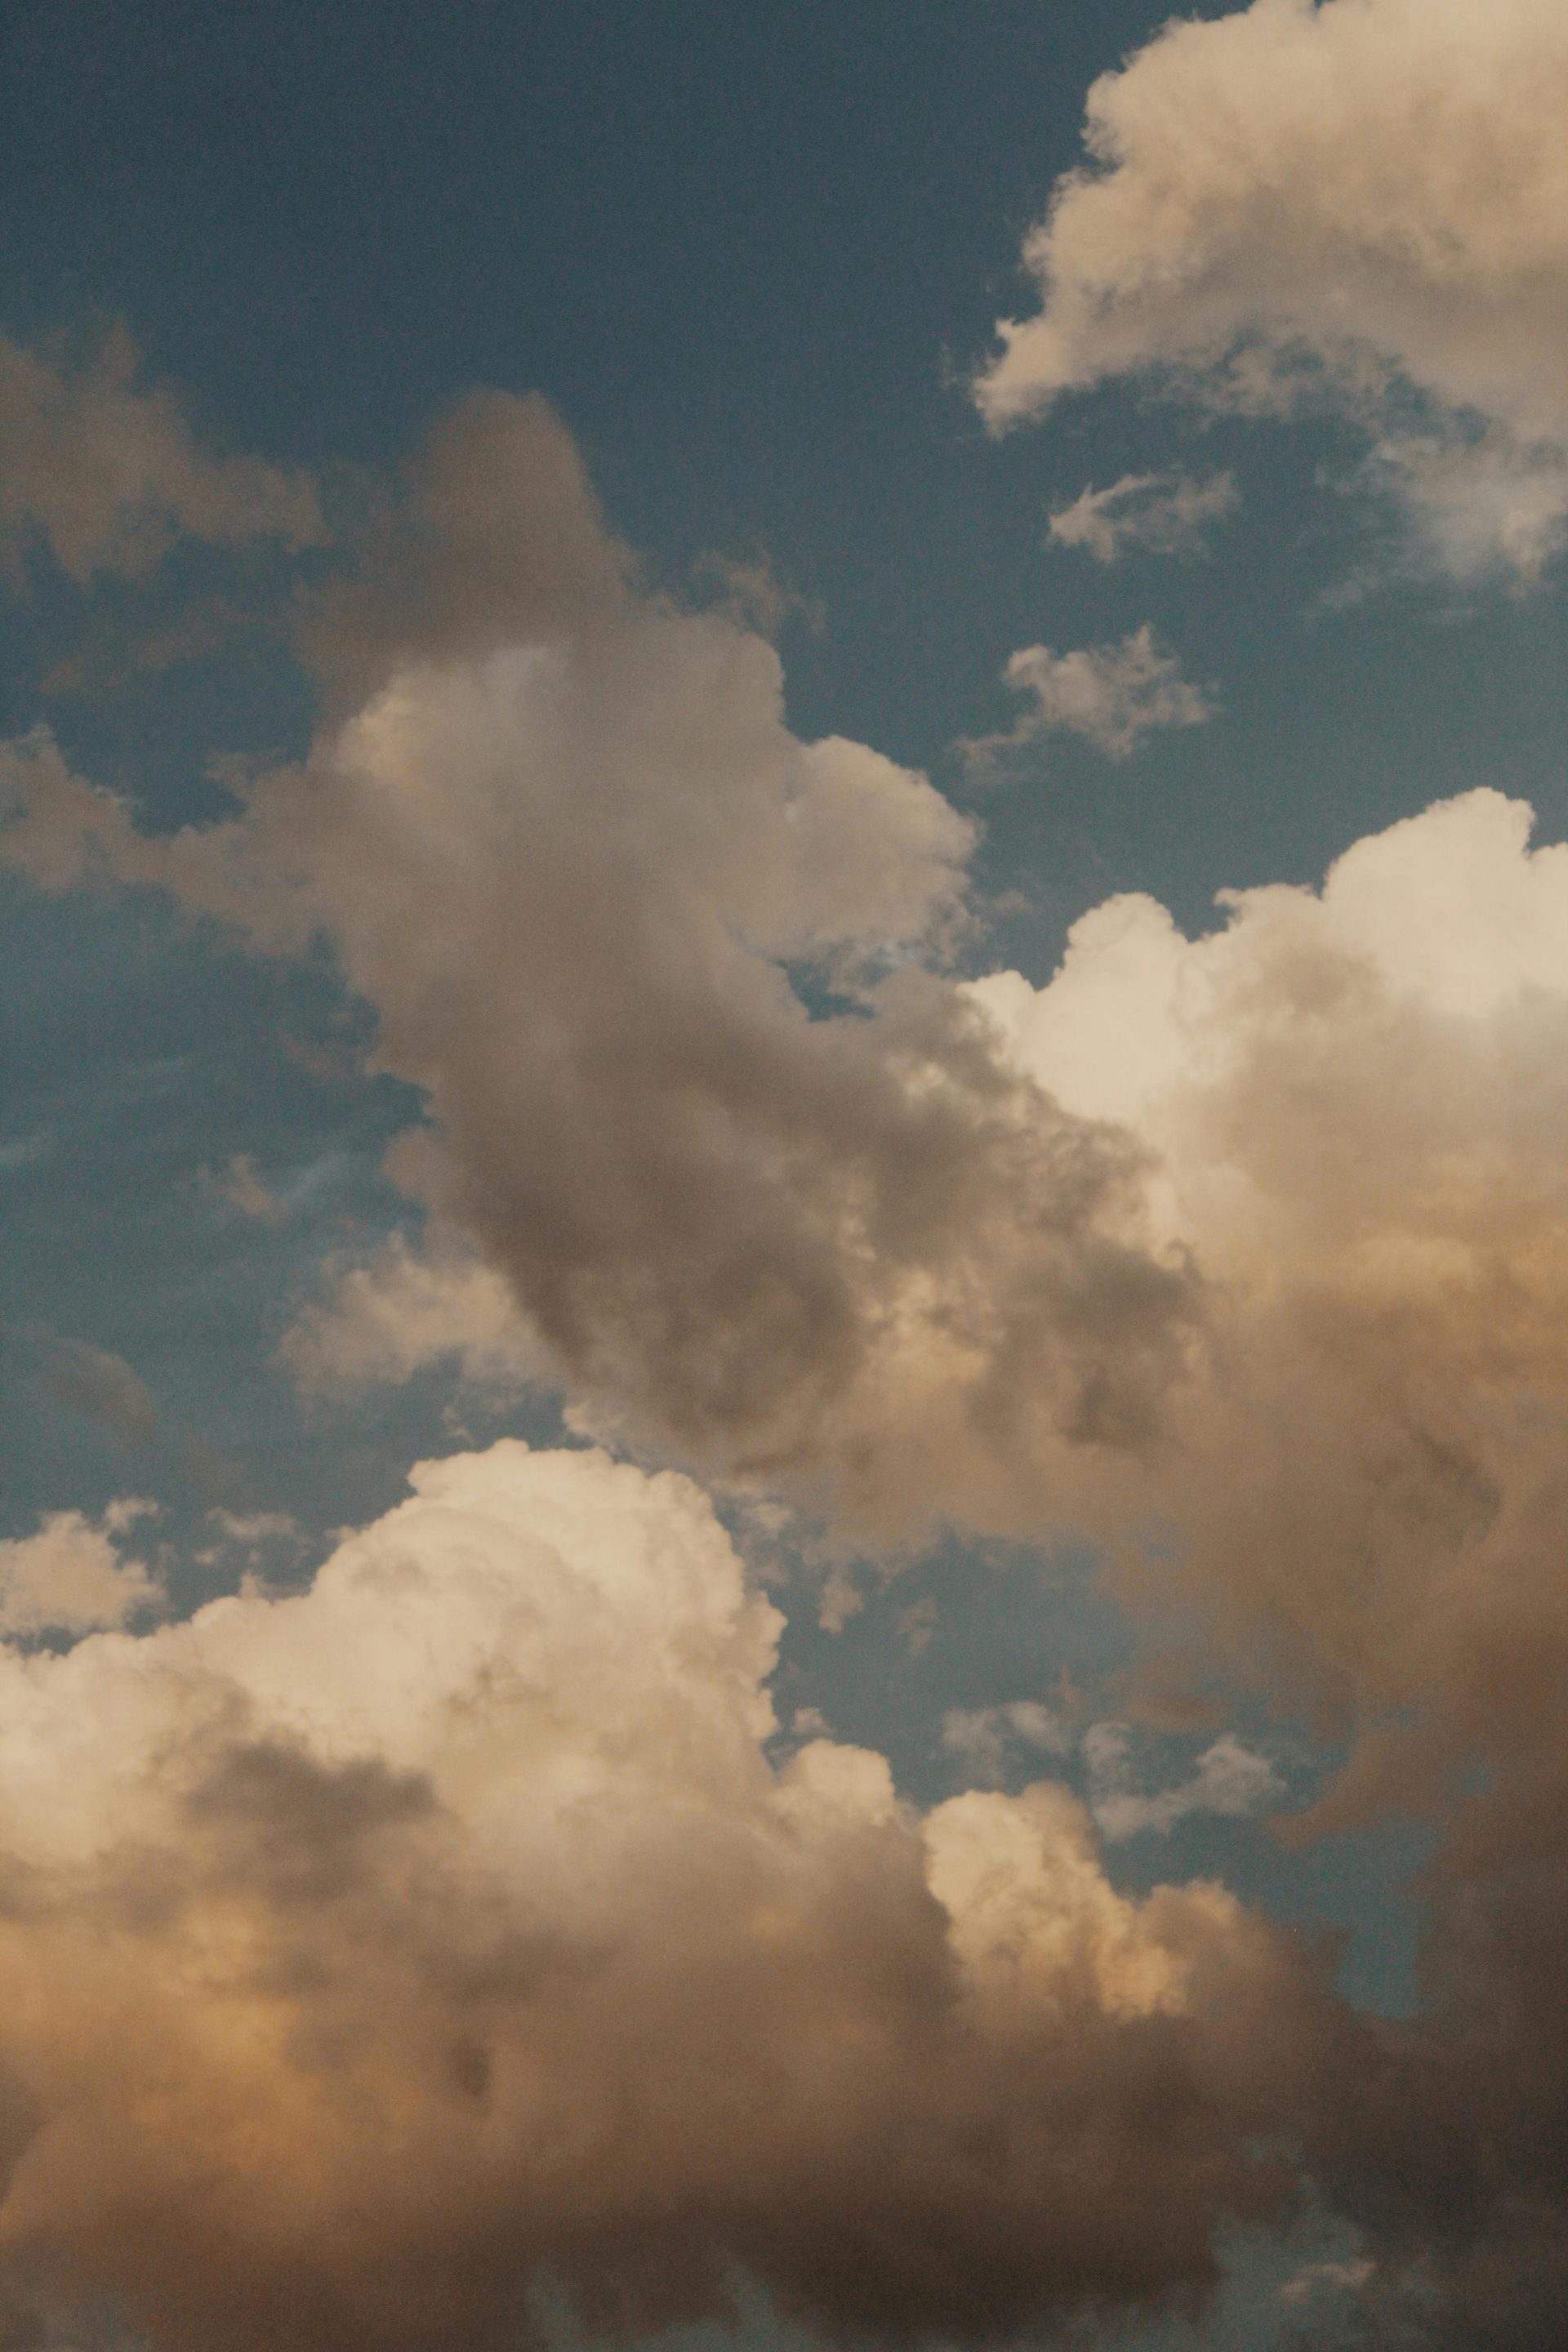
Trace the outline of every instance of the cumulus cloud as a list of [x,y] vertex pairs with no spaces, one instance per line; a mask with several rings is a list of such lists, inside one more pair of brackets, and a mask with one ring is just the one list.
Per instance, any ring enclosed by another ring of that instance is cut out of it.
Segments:
[[1201,479],[1168,474],[1127,474],[1100,490],[1088,485],[1075,501],[1051,513],[1049,537],[1057,545],[1084,550],[1103,563],[1110,564],[1131,549],[1163,554],[1188,553],[1201,548],[1206,530],[1235,510],[1239,498],[1232,474],[1219,471]]
[[0,570],[21,586],[30,549],[42,544],[67,576],[82,583],[101,573],[134,578],[146,574],[181,537],[230,547],[269,537],[296,551],[325,537],[316,490],[305,476],[248,457],[216,455],[201,445],[169,391],[140,382],[138,354],[123,329],[113,329],[86,352],[61,347],[33,351],[0,337],[0,435],[7,457],[0,481]]
[[625,2332],[730,2313],[739,2276],[827,2335],[989,2341],[1115,2300],[1149,2305],[1211,2280],[1215,2221],[1266,2214],[1289,2195],[1289,2173],[1256,2149],[1351,2028],[1283,1942],[1215,1887],[1163,1888],[1135,1903],[1109,1886],[1084,1811],[1059,1787],[960,1796],[921,1819],[899,1802],[881,1757],[816,1738],[776,1771],[765,1759],[778,1613],[752,1593],[706,1499],[682,1477],[508,1443],[416,1470],[412,1498],[341,1546],[300,1596],[237,1595],[141,1637],[101,1633],[47,1658],[0,1648],[0,1802],[8,1899],[0,1916],[0,2043],[8,2118],[0,2269],[21,2332],[29,2304],[92,2303],[172,2346],[426,2347],[531,2342],[545,2284],[594,2331]]
[[1568,20],[1551,0],[1255,0],[1251,7],[1206,22],[1177,22],[1089,93],[1085,167],[1066,176],[1024,251],[1042,297],[1037,315],[1002,324],[1003,351],[977,386],[982,408],[994,425],[1039,412],[1063,394],[1152,370],[1191,397],[1247,411],[1291,409],[1306,398],[1329,398],[1368,427],[1430,558],[1462,574],[1503,562],[1528,578],[1562,544],[1568,521],[1568,177],[1560,128],[1568,98]]
[[1003,676],[1009,687],[1030,701],[1010,731],[965,741],[963,748],[973,768],[982,772],[1012,765],[1054,734],[1078,734],[1111,761],[1130,758],[1148,734],[1171,727],[1184,728],[1204,723],[1214,714],[1209,698],[1183,675],[1178,659],[1160,646],[1149,624],[1117,644],[1058,654],[1042,645],[1022,649],[1011,656]]
[[[542,1664],[444,1688],[437,1736],[391,1630],[395,1591],[422,1590],[426,1517],[365,1538],[384,1637],[363,1621],[243,1617],[246,1663],[175,1676],[202,1737],[160,1722],[156,1780],[126,1763],[136,1707],[112,1678],[69,1711],[115,1726],[157,1901],[122,1874],[156,1969],[186,1985],[237,1950],[305,2010],[191,2016],[200,2053],[136,2018],[125,2049],[206,2075],[225,2150],[308,2145],[316,2269],[252,2182],[212,2209],[237,2246],[289,2250],[266,2275],[169,2263],[94,2178],[5,2211],[197,2335],[195,2308],[229,2321],[224,2277],[279,2341],[437,2283],[425,2341],[537,2260],[578,2282],[596,2325],[710,2309],[731,2262],[840,2329],[1013,2333],[1042,2314],[1199,2275],[1216,2213],[1246,2206],[1244,2149],[1293,2123],[1335,2197],[1377,2230],[1378,2280],[1424,2254],[1439,2267],[1457,2325],[1522,2345],[1563,2273],[1568,848],[1530,849],[1530,812],[1481,790],[1353,845],[1320,889],[1261,887],[1225,899],[1215,929],[1190,940],[1146,897],[1094,909],[1043,989],[1014,973],[960,984],[946,954],[970,914],[973,829],[924,779],[849,742],[802,743],[785,727],[777,656],[731,614],[689,612],[643,590],[602,524],[569,439],[539,404],[484,399],[452,418],[392,502],[362,574],[317,609],[327,705],[308,760],[247,785],[233,821],[153,838],[44,735],[4,755],[8,861],[47,887],[151,887],[279,954],[327,942],[377,1015],[380,1065],[419,1087],[427,1113],[395,1172],[427,1204],[427,1233],[341,1285],[291,1341],[303,1371],[344,1380],[454,1355],[469,1369],[536,1360],[569,1391],[577,1425],[705,1463],[755,1489],[786,1487],[843,1530],[907,1534],[944,1517],[1012,1534],[1073,1525],[1155,1620],[1207,1633],[1208,1657],[1302,1710],[1350,1756],[1296,1835],[1394,1810],[1442,1819],[1419,2024],[1342,2044],[1218,1895],[1121,1904],[1061,1792],[970,1791],[917,1830],[876,1761],[816,1742],[791,1768],[788,1799],[722,1728],[763,1724],[753,1612],[726,1700],[691,1696],[658,1626],[616,1598]],[[506,1781],[540,1910],[527,1961],[468,1937],[491,1759],[541,1760],[547,1789]],[[311,1654],[371,1677],[310,1710],[257,1695],[268,1628],[310,1626]],[[1102,1790],[1114,1823],[1260,1792],[1245,1750],[1211,1747],[1194,1783]],[[132,2111],[174,2112],[79,2020],[124,2016],[94,1976],[60,2049],[83,2052],[95,2128],[123,2078]],[[853,1825],[853,1859],[775,1876],[777,1823],[806,1805]],[[508,2086],[479,2155],[458,2127],[422,2138],[425,2088],[451,2079]],[[532,2100],[563,2187],[520,2208],[504,2117]],[[138,1662],[139,1694],[217,1622],[71,1654]],[[232,2043],[250,2067],[284,2049],[302,2088],[226,2104]],[[1049,2042],[987,2041],[1005,2090],[950,2037],[1050,2009]],[[436,1473],[435,1515],[476,1575],[491,1541]],[[370,2170],[353,2115],[397,2117],[403,2173]],[[513,2023],[509,1986],[565,1984],[549,2035]],[[1187,1987],[1225,1979],[1224,2049],[1188,2028]],[[573,1712],[606,1690],[628,1789]],[[485,1709],[542,1691],[561,1750]],[[347,1904],[281,1958],[272,1915]],[[500,1987],[426,2022],[426,1958],[440,1983]],[[658,2217],[642,2192],[638,2118],[660,2117]],[[681,1769],[645,1756],[638,1725],[679,1716]],[[555,1903],[552,1837],[572,1794],[571,1890]],[[622,1617],[664,1699],[620,1680]],[[737,2108],[768,2116],[773,2136],[754,2163]]]
[[1447,1829],[1422,1887],[1429,1906],[1425,1979],[1452,2112],[1485,2118],[1497,2171],[1450,2188],[1451,2307],[1508,2345],[1531,2342],[1529,2314],[1552,2301],[1567,2224],[1544,2151],[1568,2119],[1568,2014],[1548,1959],[1563,1930],[1563,1823],[1568,1751],[1555,1695],[1568,1680],[1560,1530],[1568,1465],[1568,847],[1530,848],[1530,810],[1482,789],[1354,845],[1318,892],[1279,886],[1230,895],[1224,927],[1191,940],[1147,898],[1113,900],[1079,922],[1060,971],[1043,991],[1003,977],[975,983],[1021,1060],[1070,1110],[1126,1122],[1151,1153],[1150,1215],[1214,1285],[1215,1343],[1144,1494],[1165,1533],[1147,1548],[1130,1524],[1118,1538],[1125,1589],[1140,1608],[1197,1612],[1221,1658],[1350,1746],[1350,1760],[1292,1834],[1321,1832],[1399,1811],[1436,1815]]
[[[381,1022],[381,1063],[424,1089],[433,1118],[399,1165],[444,1231],[465,1234],[508,1283],[521,1319],[594,1417],[743,1478],[800,1476],[869,1523],[941,1509],[972,1486],[994,1486],[1018,1412],[1038,1424],[1038,1444],[1120,1449],[1156,1424],[1201,1313],[1187,1271],[1145,1246],[1134,1163],[1121,1138],[1058,1113],[996,1055],[989,1026],[942,963],[968,916],[966,868],[976,830],[921,778],[856,742],[801,743],[784,725],[778,656],[727,613],[684,612],[633,588],[626,557],[605,534],[571,442],[542,403],[472,402],[442,429],[356,586],[336,591],[316,632],[333,714],[307,765],[256,780],[240,819],[153,840],[37,734],[5,753],[0,855],[48,887],[98,881],[157,887],[283,950],[323,933]],[[393,1262],[352,1287],[334,1329],[311,1324],[295,1344],[306,1367],[364,1361],[372,1325],[393,1353],[462,1348],[461,1317],[501,1305],[471,1271],[460,1307],[448,1277]],[[802,967],[813,974],[818,1018],[793,984]]]
[[134,1499],[113,1504],[96,1526],[79,1511],[61,1511],[46,1517],[34,1535],[0,1541],[0,1637],[7,1640],[47,1633],[79,1634],[100,1628],[122,1626],[132,1618],[159,1610],[163,1600],[163,1591],[142,1561],[123,1556],[122,1545],[132,1526],[153,1507]]
[[1333,867],[1321,893],[1277,886],[1228,896],[1226,927],[1189,940],[1152,899],[1117,898],[1079,921],[1058,974],[1041,992],[1004,975],[973,984],[1022,1062],[1070,1110],[1126,1124],[1150,1152],[1150,1217],[1224,1293],[1224,1357],[1187,1395],[1193,1416],[1161,1475],[1170,1507],[1201,1537],[1205,1567],[1243,1618],[1270,1617],[1287,1661],[1315,1650],[1342,1692],[1359,1691],[1370,1713],[1465,1705],[1506,1624],[1545,1608],[1552,1571],[1527,1538],[1556,1474],[1550,1426],[1564,1391],[1556,1339],[1568,1206],[1562,1171],[1568,1098],[1555,1073],[1568,1022],[1568,848],[1530,849],[1528,808],[1482,789],[1355,845]]

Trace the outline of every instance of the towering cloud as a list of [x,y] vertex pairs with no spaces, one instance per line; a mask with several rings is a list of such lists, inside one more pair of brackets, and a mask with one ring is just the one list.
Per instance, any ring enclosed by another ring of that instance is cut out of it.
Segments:
[[1249,8],[1206,22],[1178,22],[1089,93],[1088,167],[1065,178],[1024,253],[1042,293],[1038,315],[1003,325],[1004,351],[978,385],[983,410],[998,426],[1111,377],[1157,371],[1186,395],[1231,409],[1280,411],[1325,396],[1365,425],[1374,478],[1401,496],[1428,556],[1459,575],[1500,562],[1531,577],[1563,541],[1568,515],[1568,166],[1560,130],[1568,100],[1568,18],[1552,0],[1257,0]]
[[0,1648],[0,1810],[7,1860],[0,1965],[6,2179],[0,2237],[13,2329],[86,2296],[166,2345],[292,2350],[527,2343],[562,2291],[590,2326],[626,2329],[726,2311],[742,2271],[825,2332],[997,2340],[1078,2308],[1202,2286],[1216,2219],[1277,2210],[1289,2176],[1254,2148],[1350,2031],[1282,1942],[1212,1885],[1120,1899],[1100,1873],[1087,1816],[1061,1789],[960,1797],[921,1821],[897,1803],[880,1757],[816,1740],[779,1769],[766,1759],[776,1612],[752,1595],[705,1498],[681,1477],[510,1444],[416,1470],[412,1499],[344,1544],[295,1599],[232,1598],[142,1638],[99,1633],[56,1657]]
[[1005,978],[977,984],[1024,1064],[1070,1108],[1129,1122],[1161,1167],[1150,1207],[1214,1285],[1217,1343],[1148,1491],[1168,1517],[1156,1555],[1123,1554],[1140,1604],[1199,1610],[1230,1665],[1352,1743],[1351,1762],[1297,1833],[1406,1811],[1446,1820],[1446,1840],[1428,1874],[1426,2091],[1406,2079],[1387,2112],[1418,2113],[1432,2084],[1479,2135],[1477,2169],[1437,2200],[1456,2267],[1446,2290],[1461,2341],[1533,2344],[1542,2308],[1556,2309],[1565,2225],[1557,2155],[1568,2123],[1568,2011],[1546,1958],[1561,1933],[1568,1822],[1568,1623],[1561,1536],[1568,1468],[1568,850],[1529,850],[1529,810],[1481,790],[1355,845],[1316,894],[1280,887],[1240,894],[1223,931],[1189,942],[1151,900],[1117,900],[1082,920],[1059,974],[1043,992]]
[[[232,822],[153,837],[37,735],[6,750],[4,856],[46,887],[155,887],[279,955],[326,940],[428,1112],[395,1159],[432,1229],[361,1272],[292,1343],[312,1379],[396,1371],[449,1349],[486,1378],[552,1380],[627,1444],[802,1496],[857,1531],[1090,1529],[1138,1607],[1207,1631],[1207,1656],[1342,1741],[1351,1759],[1300,1833],[1401,1808],[1441,1815],[1423,2020],[1375,2033],[1339,2012],[1269,1933],[1211,1889],[1121,1902],[1063,1793],[971,1793],[919,1824],[898,1807],[880,1760],[823,1744],[776,1773],[763,1754],[773,1628],[694,1488],[592,1456],[500,1452],[422,1472],[416,1500],[344,1548],[299,1601],[240,1600],[140,1639],[104,1631],[62,1658],[9,1655],[0,1751],[15,1898],[0,1929],[19,2170],[4,2216],[18,2278],[79,2270],[180,2342],[498,2342],[546,2273],[570,2280],[595,2325],[715,2309],[733,2264],[830,2329],[1001,2338],[1058,2313],[1204,2279],[1214,2222],[1281,2193],[1258,2147],[1300,2148],[1328,2192],[1375,2231],[1380,2278],[1426,2260],[1469,2340],[1528,2345],[1531,2309],[1561,2307],[1568,2015],[1557,1978],[1568,1833],[1568,1632],[1560,1534],[1568,1474],[1568,849],[1531,850],[1529,810],[1480,790],[1352,846],[1323,885],[1233,895],[1212,935],[1191,940],[1147,898],[1086,915],[1053,982],[953,978],[974,829],[921,779],[861,745],[789,733],[773,650],[737,621],[651,594],[601,522],[569,438],[542,405],[489,397],[453,415],[313,625],[326,716],[309,760],[259,779]],[[1099,1796],[1120,1830],[1272,1795],[1250,1754],[1225,1739],[1153,1817],[1102,1740]],[[1226,38],[1334,38],[1402,16],[1346,1],[1232,19]],[[970,1714],[956,1738],[989,1769],[1047,1727]]]
[[[446,425],[359,584],[321,614],[317,641],[333,714],[306,767],[263,778],[240,820],[158,841],[136,833],[127,810],[69,775],[45,737],[12,748],[5,764],[14,815],[0,853],[48,885],[104,877],[159,886],[279,949],[323,933],[382,1023],[382,1062],[425,1090],[434,1122],[401,1155],[403,1178],[505,1272],[540,1352],[601,1411],[730,1474],[816,1479],[862,1522],[918,1518],[1007,1484],[1011,1465],[1078,1439],[1113,1451],[1152,1430],[1188,1354],[1200,1307],[1184,1265],[1145,1246],[1134,1150],[1097,1124],[1061,1115],[995,1053],[988,1022],[941,968],[943,945],[964,925],[973,828],[922,778],[850,741],[800,742],[784,728],[775,652],[728,615],[684,612],[635,588],[627,557],[606,537],[569,438],[540,403],[476,400]],[[324,1363],[334,1346],[319,1328],[304,1354]],[[792,983],[808,975],[819,1017]]]

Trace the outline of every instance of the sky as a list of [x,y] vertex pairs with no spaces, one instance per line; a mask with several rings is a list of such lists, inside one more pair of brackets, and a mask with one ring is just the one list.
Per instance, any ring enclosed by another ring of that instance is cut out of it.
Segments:
[[1085,2352],[1536,2351],[1567,2325],[1568,1581],[1568,789],[1562,715],[1568,497],[1568,19],[1558,0],[1268,0],[1189,11],[1016,0],[287,6],[4,0],[0,50],[0,2342],[28,2351],[472,2352],[613,2343],[695,2352],[1069,2345]]

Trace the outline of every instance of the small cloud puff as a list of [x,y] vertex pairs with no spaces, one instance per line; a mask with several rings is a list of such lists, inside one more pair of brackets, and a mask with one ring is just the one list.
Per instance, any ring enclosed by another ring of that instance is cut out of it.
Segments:
[[203,1187],[214,1197],[244,1216],[270,1225],[280,1222],[285,1213],[283,1204],[261,1177],[250,1154],[239,1154],[233,1156],[223,1170],[216,1171],[205,1169],[201,1171]]
[[1298,2305],[1311,2300],[1321,2291],[1354,2294],[1366,2284],[1374,2273],[1375,2264],[1364,2257],[1344,2262],[1323,2262],[1305,2265],[1279,2288],[1280,2301]]
[[1003,676],[1010,688],[1032,700],[1009,731],[965,741],[961,747],[973,772],[982,773],[1004,768],[1055,734],[1078,735],[1111,761],[1127,760],[1149,734],[1166,728],[1187,728],[1205,723],[1215,713],[1211,698],[1183,675],[1178,659],[1158,644],[1148,624],[1119,643],[1058,654],[1043,645],[1021,649],[1011,656]]
[[274,538],[297,550],[325,539],[317,491],[306,476],[249,457],[215,455],[202,446],[167,390],[140,383],[137,351],[124,328],[112,328],[85,357],[59,346],[37,352],[0,336],[0,437],[7,455],[0,483],[0,574],[18,588],[26,584],[27,554],[41,543],[68,577],[81,584],[104,574],[134,579],[148,573],[181,537],[232,547],[259,538]]

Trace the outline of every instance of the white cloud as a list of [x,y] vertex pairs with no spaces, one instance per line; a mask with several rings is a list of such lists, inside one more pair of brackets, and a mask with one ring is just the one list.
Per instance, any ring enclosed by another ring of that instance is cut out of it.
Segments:
[[1177,22],[1089,93],[1086,168],[1066,176],[1024,254],[1041,291],[1037,316],[1003,324],[1004,350],[977,387],[983,409],[997,426],[1110,378],[1153,371],[1188,395],[1232,408],[1288,410],[1305,398],[1331,398],[1395,455],[1384,478],[1404,494],[1429,557],[1462,572],[1503,563],[1530,577],[1562,541],[1568,520],[1568,161],[1560,130],[1568,101],[1568,16],[1552,0],[1258,0],[1251,7],[1206,22]]
[[1482,789],[1356,843],[1331,869],[1321,892],[1280,885],[1226,895],[1223,927],[1192,940],[1147,897],[1113,899],[1075,925],[1061,969],[1043,991],[1005,975],[973,984],[1023,1066],[1071,1112],[1121,1123],[1147,1147],[1149,1216],[1171,1248],[1189,1253],[1215,1303],[1215,1352],[1183,1393],[1173,1443],[1138,1491],[1175,1534],[1141,1585],[1162,1610],[1190,1605],[1240,1671],[1268,1670],[1376,1730],[1314,1817],[1326,1825],[1430,1790],[1435,1755],[1514,1755],[1534,1673],[1564,1657],[1553,1525],[1568,1381],[1561,1346],[1568,1300],[1568,845],[1530,848],[1531,811]]
[[1125,475],[1100,490],[1088,485],[1074,502],[1051,513],[1049,538],[1062,547],[1081,548],[1107,565],[1131,549],[1163,554],[1188,553],[1201,547],[1206,530],[1233,512],[1239,501],[1233,476],[1219,471],[1201,479],[1167,474]]
[[942,1743],[944,1752],[959,1759],[982,1785],[1000,1785],[1020,1749],[1064,1757],[1072,1747],[1071,1734],[1058,1715],[1037,1702],[1018,1701],[984,1708],[946,1710],[942,1720]]
[[163,1591],[141,1560],[122,1556],[121,1543],[137,1519],[153,1509],[151,1504],[128,1499],[111,1506],[96,1526],[80,1511],[60,1511],[46,1517],[34,1535],[0,1542],[0,1638],[27,1637],[46,1633],[82,1634],[100,1628],[121,1626],[136,1616],[160,1612],[164,1603]]
[[1185,728],[1204,723],[1213,716],[1213,705],[1205,692],[1183,676],[1178,659],[1159,646],[1148,624],[1118,644],[1058,654],[1043,646],[1021,649],[1010,657],[1004,674],[1008,686],[1032,701],[1009,731],[967,741],[963,747],[972,764],[981,770],[1005,765],[1057,733],[1077,734],[1115,761],[1129,758],[1149,734],[1168,728]]
[[1114,1843],[1143,1833],[1167,1834],[1178,1821],[1197,1813],[1230,1818],[1247,1817],[1279,1801],[1286,1794],[1284,1785],[1269,1762],[1230,1734],[1225,1734],[1200,1755],[1191,1777],[1179,1786],[1151,1793],[1137,1789],[1131,1760],[1131,1737],[1126,1725],[1104,1721],[1089,1727],[1081,1741],[1089,1776],[1089,1806],[1103,1838]]

